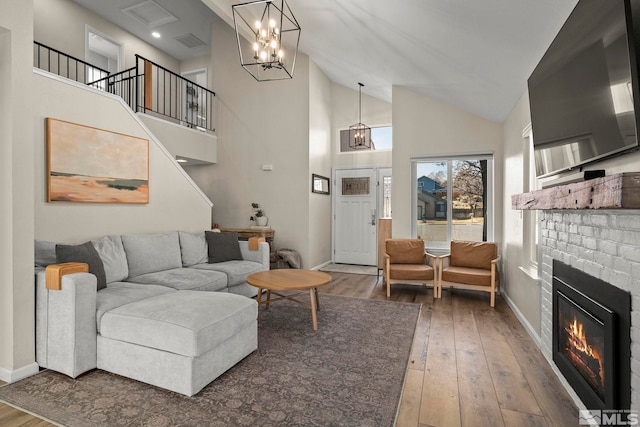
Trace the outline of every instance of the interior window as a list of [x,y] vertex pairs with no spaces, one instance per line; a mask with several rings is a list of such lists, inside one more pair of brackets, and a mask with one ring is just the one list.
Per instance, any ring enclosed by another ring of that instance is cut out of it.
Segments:
[[[371,128],[371,139],[373,142],[372,150],[380,151],[385,150],[392,150],[392,126],[383,126],[381,127],[375,127]],[[349,145],[349,130],[340,130],[340,152],[367,152],[371,150],[352,149]]]
[[383,189],[383,199],[382,216],[380,217],[387,218],[391,218],[391,184],[392,176],[384,176],[382,181]]

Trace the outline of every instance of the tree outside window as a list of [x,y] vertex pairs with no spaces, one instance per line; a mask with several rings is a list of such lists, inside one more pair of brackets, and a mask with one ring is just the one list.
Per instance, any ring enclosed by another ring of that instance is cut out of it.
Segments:
[[432,161],[416,161],[417,182],[416,215],[416,235],[426,241],[447,244],[451,240],[488,241],[489,208],[487,200],[489,177],[488,163],[491,159],[483,158],[469,159],[463,158]]

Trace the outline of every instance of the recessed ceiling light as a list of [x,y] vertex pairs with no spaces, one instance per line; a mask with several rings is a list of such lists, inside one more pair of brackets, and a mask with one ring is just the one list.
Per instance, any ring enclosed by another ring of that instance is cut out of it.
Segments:
[[186,163],[189,162],[185,159],[177,159],[176,161],[180,163]]
[[160,38],[161,36],[161,34],[159,32],[155,31],[150,34],[155,38]]

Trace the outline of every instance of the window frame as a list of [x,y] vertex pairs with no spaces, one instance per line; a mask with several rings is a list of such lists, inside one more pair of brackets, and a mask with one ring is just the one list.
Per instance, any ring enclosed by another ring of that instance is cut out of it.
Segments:
[[[521,210],[522,217],[523,243],[523,253],[524,265],[520,268],[533,278],[537,278],[538,264],[538,245],[539,231],[538,210]],[[535,162],[534,139],[531,124],[528,124],[523,130],[522,134],[523,138],[523,192],[536,191],[539,187],[538,180],[536,174]]]
[[[416,195],[418,190],[417,175],[417,166],[420,163],[431,162],[447,162],[447,194],[453,194],[452,162],[459,160],[487,160],[487,192],[484,203],[487,210],[487,242],[493,242],[495,238],[494,227],[495,216],[494,187],[495,183],[494,162],[494,152],[482,152],[478,153],[455,154],[442,156],[416,157],[411,158],[411,189],[412,193],[411,202],[411,234],[413,238],[417,238],[417,232],[418,210],[416,200]],[[428,251],[447,253],[449,251],[452,232],[452,208],[453,200],[449,197],[447,200],[447,242],[439,242],[425,241],[425,246]]]
[[[349,128],[345,129],[340,129],[338,132],[338,155],[357,153],[378,152],[391,152],[393,149],[393,136],[392,139],[392,148],[379,148],[367,149],[349,149],[344,151],[342,150],[343,132],[349,132]],[[372,134],[374,129],[385,128],[391,129],[391,135],[393,135],[393,125],[381,125],[379,126],[371,126]],[[348,137],[346,138],[347,142],[348,142]],[[375,145],[375,139],[374,142]]]

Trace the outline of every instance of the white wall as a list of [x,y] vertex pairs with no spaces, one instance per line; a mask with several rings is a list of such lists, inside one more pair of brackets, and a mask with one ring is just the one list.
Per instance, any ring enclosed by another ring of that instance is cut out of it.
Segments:
[[[355,90],[335,83],[331,83],[331,129],[332,163],[334,168],[354,168],[366,166],[390,166],[392,161],[392,151],[372,151],[368,150],[340,153],[340,131],[347,129],[358,122],[359,102],[357,86],[357,82],[354,81]],[[392,104],[362,93],[362,122],[370,127],[392,126]]]
[[0,99],[0,140],[8,142],[0,145],[0,197],[10,201],[0,205],[0,264],[2,268],[0,272],[0,342],[0,369],[8,370],[13,367],[13,287],[12,268],[4,268],[13,265],[13,243],[11,238],[13,233],[13,204],[11,186],[13,181],[12,156],[13,137],[11,124],[10,106],[13,95],[11,88],[11,32],[7,29],[0,26],[0,91],[4,94]]
[[523,192],[524,186],[523,163],[525,144],[522,131],[531,123],[530,114],[528,92],[525,92],[508,116],[504,124],[504,162],[502,166],[506,178],[501,192],[504,207],[503,218],[502,262],[503,268],[503,291],[524,318],[536,335],[540,336],[540,287],[539,282],[523,271],[520,267],[527,268],[529,263],[528,256],[523,246],[530,243],[524,240],[523,229],[523,212],[511,209],[511,196]]
[[331,121],[332,103],[331,82],[315,63],[310,60],[309,71],[309,106],[309,173],[307,174],[309,195],[309,229],[308,248],[309,256],[307,266],[315,267],[331,260],[331,195],[324,195],[311,192],[311,174],[313,173],[331,178]]
[[212,70],[210,69],[211,65],[211,55],[207,55],[180,61],[180,73],[190,72],[196,70],[207,69],[207,88],[212,90]]
[[[198,166],[186,168],[193,178],[214,202],[213,221],[224,227],[247,227],[251,225],[249,218],[252,213],[251,202],[259,203],[269,218],[269,223],[275,230],[275,245],[279,248],[291,248],[300,251],[304,267],[312,267],[308,246],[310,177],[309,164],[309,59],[304,55],[299,53],[293,79],[267,82],[258,82],[240,67],[234,30],[226,25],[214,25],[212,29],[212,50],[210,71],[216,98],[216,133],[218,137],[218,164],[211,166]],[[273,171],[262,171],[263,164],[273,164]]]
[[37,372],[35,361],[34,326],[33,247],[34,225],[33,199],[34,195],[34,143],[30,109],[33,102],[32,79],[32,64],[33,26],[32,11],[33,5],[31,0],[0,0],[0,103],[0,185],[0,285],[0,380],[9,382]]
[[411,210],[416,197],[411,191],[411,159],[415,157],[441,156],[458,154],[494,152],[494,186],[496,196],[494,205],[495,241],[500,242],[502,237],[501,229],[503,204],[499,194],[503,185],[502,162],[502,126],[431,98],[411,92],[399,86],[393,86],[393,152],[392,156],[393,172],[392,190],[393,236],[401,238],[411,237]]
[[35,40],[70,55],[83,60],[85,59],[85,28],[86,24],[103,33],[124,45],[124,69],[135,66],[135,53],[175,72],[179,71],[179,61],[134,36],[130,33],[105,20],[99,16],[70,0],[33,0],[34,8],[33,27]]
[[217,137],[210,133],[192,129],[148,114],[140,113],[136,114],[154,134],[173,156],[179,156],[204,162],[217,163]]
[[150,158],[149,203],[141,205],[121,204],[84,204],[57,202],[46,203],[46,144],[45,117],[51,117],[111,131],[148,139],[149,135],[136,119],[132,112],[115,97],[57,78],[47,77],[35,74],[32,85],[41,98],[31,108],[31,122],[36,143],[35,192],[35,235],[37,239],[61,242],[77,243],[111,234],[142,233],[151,233],[175,230],[200,231],[208,228],[210,224],[210,204],[185,177],[180,167],[169,154],[150,140],[149,145]]

